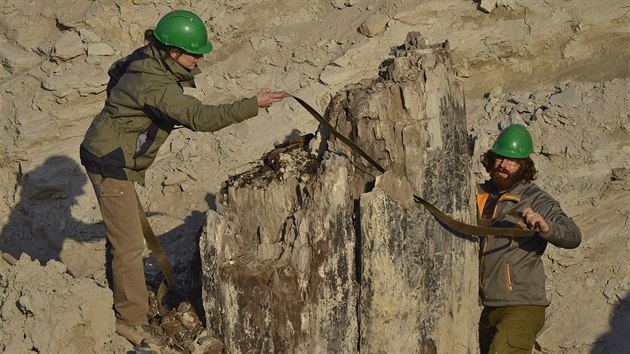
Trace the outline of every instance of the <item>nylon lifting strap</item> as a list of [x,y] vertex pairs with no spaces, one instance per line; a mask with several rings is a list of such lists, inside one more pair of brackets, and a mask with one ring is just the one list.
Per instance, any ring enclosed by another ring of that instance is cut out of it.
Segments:
[[[415,202],[422,205],[439,221],[450,228],[464,234],[480,236],[500,236],[523,237],[529,237],[536,234],[535,230],[515,228],[508,228],[485,226],[477,226],[464,223],[453,218],[440,210],[432,204],[419,196],[413,194],[413,198]],[[313,108],[303,100],[289,93],[285,93],[286,97],[290,97],[294,99],[299,103],[320,123],[329,130],[329,132],[338,138],[353,150],[364,158],[383,174],[386,170],[377,162],[354,143],[346,137],[341,134]],[[490,225],[501,217],[490,220],[484,224]]]
[[148,221],[139,197],[136,195],[140,219],[144,238],[152,254],[157,261],[164,278],[159,287],[156,296],[159,315],[163,316],[167,313],[162,304],[162,299],[169,290],[172,279],[172,269],[169,261],[166,255]]

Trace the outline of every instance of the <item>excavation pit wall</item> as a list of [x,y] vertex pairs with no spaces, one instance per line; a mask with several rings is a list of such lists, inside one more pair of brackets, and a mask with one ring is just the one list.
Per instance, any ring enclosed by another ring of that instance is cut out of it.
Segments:
[[418,33],[410,33],[405,43],[392,51],[392,57],[382,63],[378,79],[361,81],[333,97],[325,116],[335,129],[361,147],[387,171],[383,174],[323,128],[316,132],[316,139],[304,147],[282,152],[269,164],[230,179],[218,199],[216,211],[210,211],[200,242],[203,304],[207,325],[223,342],[226,352],[241,353],[254,351],[299,353],[368,352],[472,353],[476,351],[476,324],[478,319],[476,239],[465,235],[457,235],[438,223],[427,211],[413,202],[412,195],[420,195],[459,220],[472,222],[474,209],[463,88],[453,71],[447,43],[427,45]]

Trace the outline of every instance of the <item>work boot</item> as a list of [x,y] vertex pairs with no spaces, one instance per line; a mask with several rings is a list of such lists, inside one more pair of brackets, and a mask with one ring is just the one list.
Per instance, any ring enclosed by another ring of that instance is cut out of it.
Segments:
[[130,325],[126,324],[116,323],[116,332],[120,335],[124,337],[128,340],[133,344],[145,348],[151,348],[157,346],[158,348],[161,344],[161,340],[150,332],[150,329],[148,325]]

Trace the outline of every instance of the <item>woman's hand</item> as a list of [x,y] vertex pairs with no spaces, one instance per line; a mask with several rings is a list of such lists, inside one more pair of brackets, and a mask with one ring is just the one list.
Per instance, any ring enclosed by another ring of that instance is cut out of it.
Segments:
[[273,92],[269,89],[263,89],[258,92],[256,96],[259,109],[260,108],[268,108],[274,103],[281,101],[285,96],[285,92]]

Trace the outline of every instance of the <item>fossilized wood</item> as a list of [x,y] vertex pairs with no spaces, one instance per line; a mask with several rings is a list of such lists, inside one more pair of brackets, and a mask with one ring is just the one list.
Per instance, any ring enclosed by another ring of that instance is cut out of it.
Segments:
[[[310,352],[353,351],[359,338],[356,312],[357,298],[353,213],[355,203],[349,196],[347,180],[348,170],[347,161],[340,158],[334,158],[325,162],[315,174],[306,171],[287,175],[275,175],[271,183],[261,188],[253,184],[241,187],[231,186],[217,213],[210,212],[201,246],[204,270],[204,306],[208,323],[222,337],[227,352]],[[254,178],[266,179],[259,175]]]
[[[378,80],[364,81],[334,96],[327,112],[331,124],[353,140],[389,171],[383,175],[340,142],[330,138],[320,151],[307,152],[301,149],[280,152],[271,164],[230,179],[218,201],[216,212],[210,212],[200,246],[202,259],[204,307],[207,323],[223,340],[226,352],[348,353],[363,352],[471,353],[476,351],[477,294],[476,281],[477,268],[475,242],[464,235],[455,235],[434,220],[428,212],[413,203],[412,194],[421,195],[458,219],[470,222],[473,218],[472,193],[463,90],[451,67],[447,43],[427,47],[420,35],[411,33],[406,43],[394,51],[395,57],[383,63]],[[317,135],[326,142],[327,133],[322,130]]]
[[[410,202],[394,194],[392,190],[411,190],[460,220],[473,221],[472,188],[463,89],[452,68],[447,43],[427,47],[421,37],[412,33],[405,44],[395,50],[395,57],[383,63],[380,71],[382,79],[376,82],[361,82],[334,97],[329,112],[330,120],[345,136],[349,136],[390,172],[378,180],[374,191],[362,194],[359,212],[361,223],[360,242],[360,295],[361,352],[392,352],[453,353],[475,351],[476,305],[477,297],[476,282],[477,266],[474,239],[456,236],[440,225],[424,209],[404,207]],[[351,182],[358,191],[376,170],[338,141],[333,141],[328,147],[351,157],[355,165],[360,167]]]

